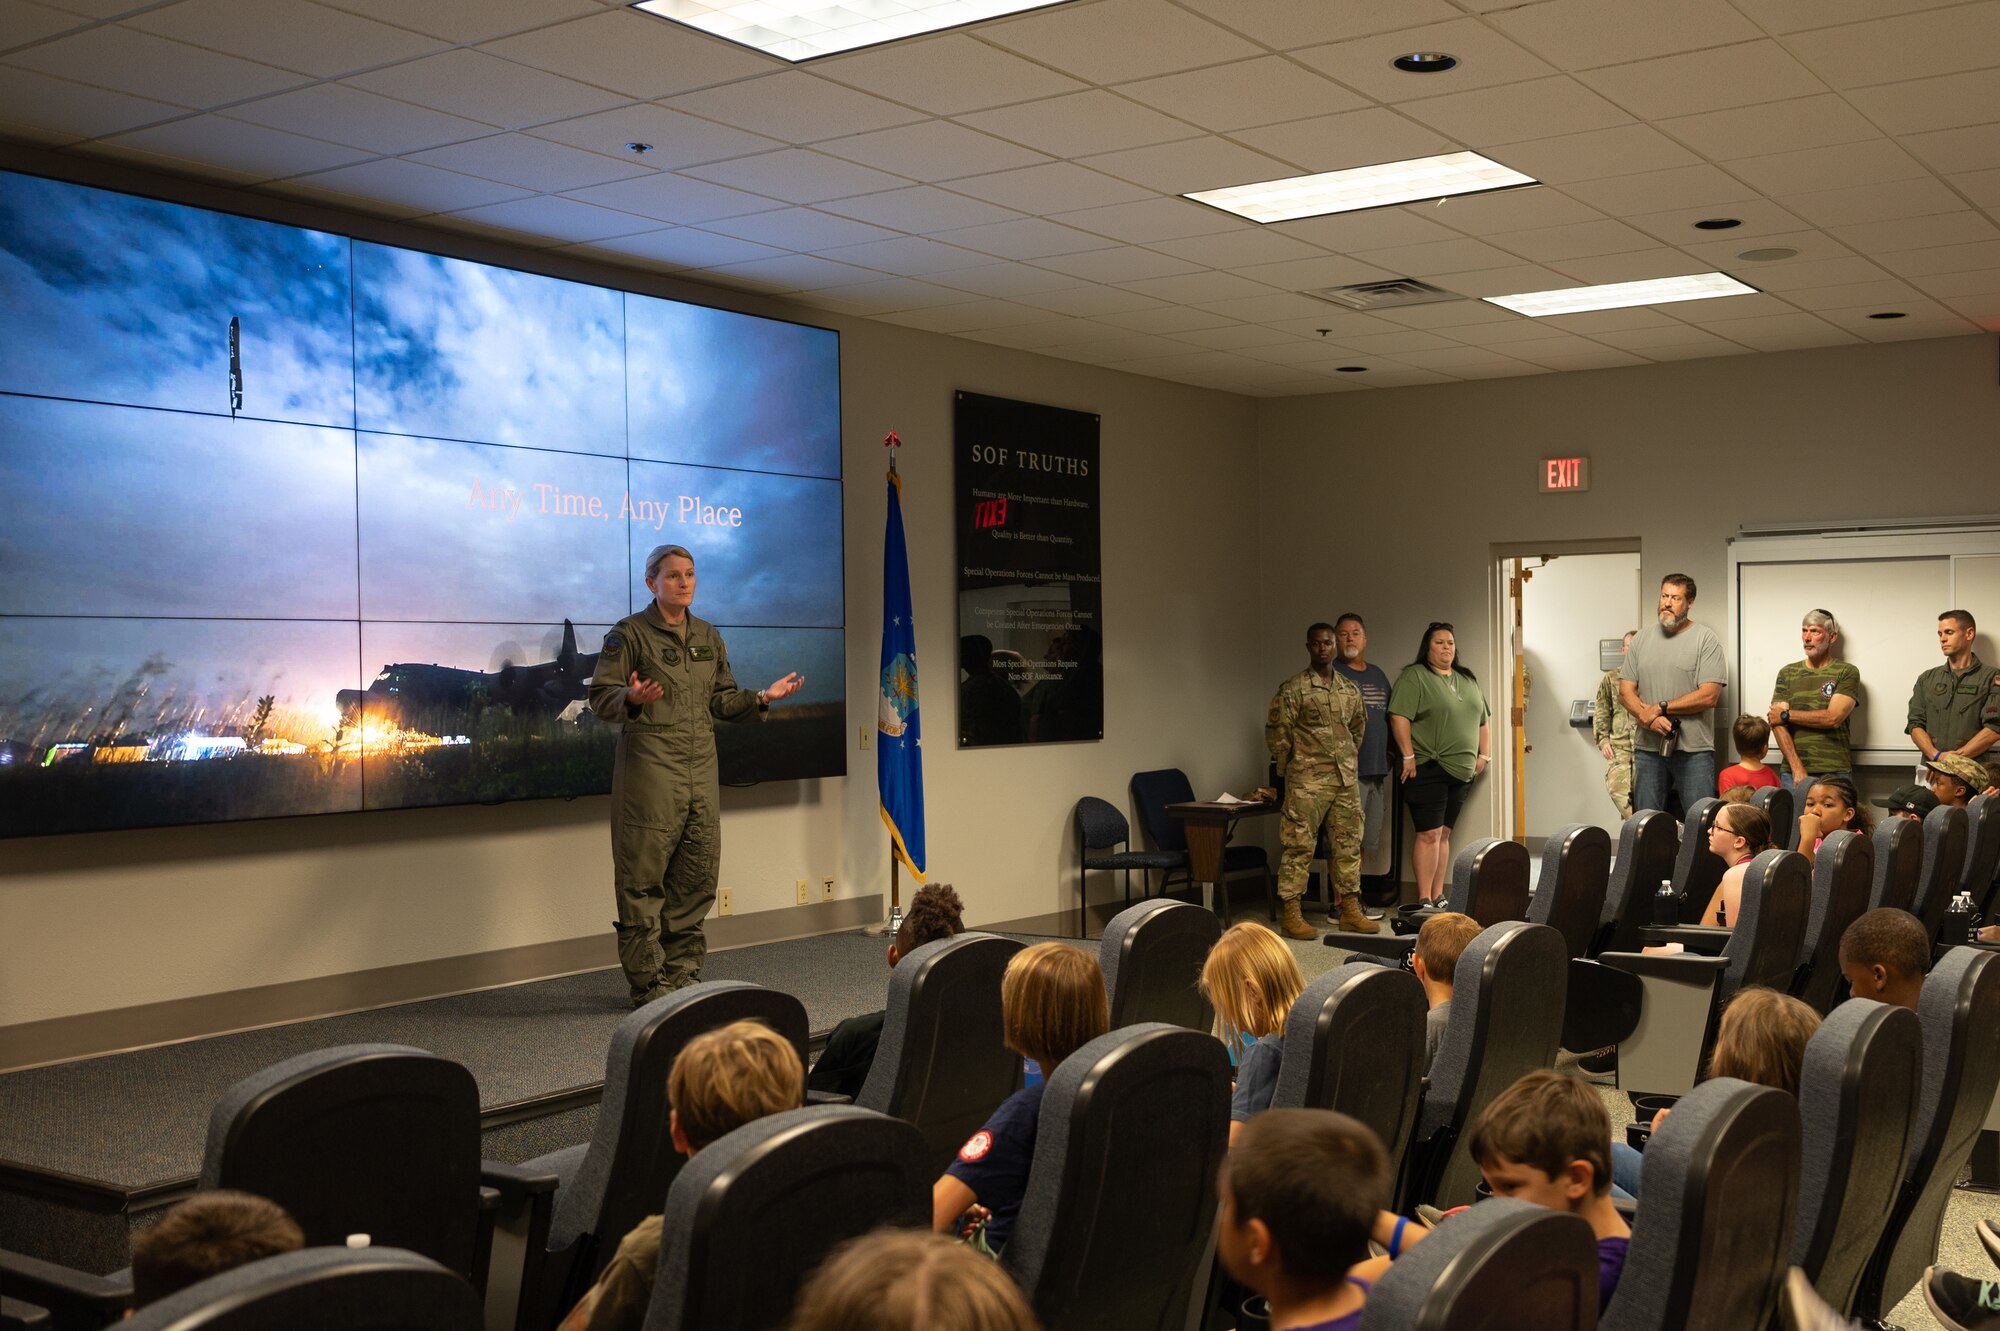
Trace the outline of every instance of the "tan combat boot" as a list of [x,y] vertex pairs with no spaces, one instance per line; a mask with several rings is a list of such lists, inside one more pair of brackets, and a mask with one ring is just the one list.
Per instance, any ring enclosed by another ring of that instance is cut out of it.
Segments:
[[1304,920],[1300,899],[1291,899],[1283,902],[1283,910],[1279,928],[1286,937],[1301,940],[1310,940],[1319,937],[1318,931]]
[[1338,916],[1338,931],[1374,934],[1380,932],[1380,927],[1376,921],[1367,917],[1362,911],[1358,895],[1347,895],[1340,898]]

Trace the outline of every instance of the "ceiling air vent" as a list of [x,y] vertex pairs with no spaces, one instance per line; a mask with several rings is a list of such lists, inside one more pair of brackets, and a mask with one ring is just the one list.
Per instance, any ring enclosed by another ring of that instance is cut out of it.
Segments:
[[1398,278],[1302,292],[1308,296],[1350,309],[1368,311],[1463,300],[1463,296],[1411,278]]

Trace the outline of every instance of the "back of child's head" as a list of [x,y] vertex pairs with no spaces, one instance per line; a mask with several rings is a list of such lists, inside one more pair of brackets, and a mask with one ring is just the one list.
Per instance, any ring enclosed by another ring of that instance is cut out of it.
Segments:
[[[1866,835],[1870,828],[1864,804],[1853,781],[1849,777],[1837,776],[1814,777],[1808,790],[1809,798],[1814,791],[1828,792],[1851,811],[1845,829]],[[1822,827],[1822,832],[1836,830]]]
[[1561,1177],[1575,1160],[1591,1164],[1593,1195],[1603,1196],[1611,1185],[1611,1123],[1598,1091],[1584,1081],[1545,1068],[1528,1073],[1492,1100],[1475,1120],[1467,1141],[1471,1156],[1483,1169],[1506,1160],[1538,1170],[1553,1180]]
[[690,1148],[697,1152],[733,1130],[768,1115],[800,1107],[804,1097],[804,1067],[792,1043],[757,1020],[742,1020],[704,1033],[690,1040],[675,1060],[668,1077],[668,1099]]
[[1291,1006],[1305,987],[1295,954],[1277,934],[1261,924],[1247,922],[1231,926],[1212,947],[1200,976],[1200,987],[1216,1009],[1229,1039],[1245,1035],[1261,1037],[1282,1029]]
[[1867,911],[1853,921],[1843,933],[1839,943],[1838,960],[1843,969],[1853,966],[1865,968],[1880,965],[1907,980],[1925,975],[1930,968],[1931,950],[1929,934],[1920,920],[1910,912],[1891,907],[1883,907]]
[[906,956],[918,946],[952,937],[963,931],[963,902],[950,884],[928,884],[915,893],[894,939],[898,954]]
[[1044,942],[1023,949],[1011,959],[1002,977],[1003,1039],[1008,1048],[1040,1063],[1045,1077],[1078,1048],[1108,1031],[1108,1004],[1102,973],[1093,954],[1062,942]]
[[1754,857],[1772,846],[1772,830],[1768,815],[1761,809],[1747,803],[1726,803],[1717,811],[1716,818],[1728,832],[1743,839],[1746,844],[1746,852]]
[[1465,949],[1481,932],[1480,924],[1469,915],[1457,912],[1440,912],[1425,921],[1419,929],[1415,950],[1415,957],[1424,963],[1425,973],[1433,983],[1452,985],[1456,966]]
[[134,1307],[142,1307],[209,1278],[263,1258],[300,1250],[306,1244],[301,1229],[285,1209],[260,1196],[237,1191],[217,1190],[198,1194],[171,1208],[152,1227],[136,1232],[131,1243],[131,1272]]
[[1271,1232],[1285,1277],[1309,1289],[1337,1286],[1351,1267],[1369,1257],[1368,1240],[1376,1215],[1388,1206],[1391,1180],[1385,1149],[1371,1129],[1347,1115],[1320,1109],[1273,1109],[1244,1122],[1221,1167],[1217,1188],[1230,1206],[1236,1226],[1258,1219]]
[[1767,987],[1755,986],[1740,990],[1723,1011],[1708,1069],[1709,1077],[1732,1077],[1797,1095],[1806,1046],[1822,1022],[1818,1012],[1800,1000]]
[[1037,1322],[1018,1285],[997,1263],[963,1243],[943,1235],[913,1230],[882,1229],[848,1242],[829,1255],[802,1289],[788,1331],[1037,1331]]
[[1746,784],[1739,784],[1730,787],[1722,792],[1719,798],[1725,804],[1749,804],[1754,798],[1756,787]]
[[1742,758],[1761,760],[1766,752],[1770,735],[1770,727],[1766,719],[1749,713],[1739,714],[1731,726],[1731,734],[1736,753]]

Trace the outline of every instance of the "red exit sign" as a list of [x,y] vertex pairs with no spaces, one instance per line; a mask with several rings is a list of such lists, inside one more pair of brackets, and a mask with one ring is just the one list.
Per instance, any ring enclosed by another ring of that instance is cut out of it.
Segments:
[[1577,492],[1589,490],[1589,463],[1587,457],[1545,458],[1540,464],[1539,479],[1539,489],[1544,492],[1558,491]]

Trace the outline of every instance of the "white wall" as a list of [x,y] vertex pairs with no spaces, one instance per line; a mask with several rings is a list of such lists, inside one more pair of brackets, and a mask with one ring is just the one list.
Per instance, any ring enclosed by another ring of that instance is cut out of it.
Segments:
[[[1329,597],[1368,615],[1374,656],[1390,669],[1408,659],[1425,621],[1455,621],[1462,656],[1486,681],[1498,661],[1489,572],[1497,548],[1547,541],[1595,541],[1641,549],[1644,587],[1677,570],[1694,576],[1701,591],[1692,615],[1727,640],[1727,542],[1742,525],[1830,518],[1927,520],[2000,511],[1993,459],[2000,409],[1994,337],[1978,336],[1707,359],[1653,366],[1265,401],[1258,415],[1265,674],[1284,669],[1297,653],[1291,639]],[[1592,490],[1582,495],[1537,493],[1535,464],[1546,456],[1590,455]],[[1462,836],[1498,833],[1488,782],[1482,782],[1460,824]]]
[[[1206,790],[1260,774],[1264,678],[1254,654],[1258,605],[1246,594],[1256,512],[1251,400],[961,340],[552,259],[547,271],[834,326],[842,331],[849,744],[876,713],[886,431],[901,432],[905,513],[930,740],[925,752],[931,870],[960,887],[972,923],[1050,912],[1074,902],[1073,803],[1086,792],[1122,803],[1133,770],[1179,764]],[[612,964],[608,799],[599,798],[21,840],[0,844],[0,1026],[600,933]],[[956,650],[951,414],[954,388],[1101,412],[1107,738],[1100,742],[959,753],[954,746]],[[790,907],[795,877],[837,876],[841,896],[887,891],[886,837],[877,809],[874,750],[854,748],[847,777],[725,792],[723,883],[735,888],[737,914]],[[259,202],[253,210],[411,244],[421,233]],[[499,249],[430,237],[473,258],[538,266]],[[217,191],[186,189],[193,202],[230,200]]]
[[1592,699],[1604,673],[1598,668],[1599,639],[1615,639],[1640,624],[1639,555],[1634,553],[1566,554],[1533,569],[1524,594],[1522,639],[1531,683],[1526,724],[1531,751],[1527,757],[1526,833],[1531,839],[1545,837],[1564,825],[1581,822],[1606,825],[1617,816],[1603,785],[1605,765],[1589,730],[1569,726],[1570,703]]

